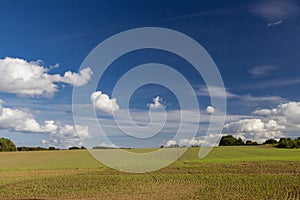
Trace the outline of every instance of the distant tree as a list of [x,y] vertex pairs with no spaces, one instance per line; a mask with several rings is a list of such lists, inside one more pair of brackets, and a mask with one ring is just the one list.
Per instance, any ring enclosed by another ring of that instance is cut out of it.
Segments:
[[56,148],[52,146],[51,146],[47,149],[50,150],[56,150]]
[[242,139],[240,138],[239,138],[235,141],[235,145],[244,145],[244,143]]
[[277,146],[279,148],[300,148],[300,137],[297,138],[293,140],[290,138],[280,138],[279,142]]
[[97,149],[114,149],[114,147],[98,146],[93,147],[92,149],[96,150]]
[[230,146],[234,145],[234,144],[236,140],[236,138],[235,138],[231,135],[225,135],[227,136],[222,136],[222,137],[219,143],[219,146]]
[[220,141],[219,144],[219,146],[233,146],[244,145],[244,143],[242,139],[240,138],[236,139],[238,138],[236,138],[231,135],[225,135],[227,136],[223,136]]
[[255,141],[247,140],[245,144],[246,145],[257,145],[259,144]]
[[47,148],[39,147],[27,147],[23,146],[21,147],[17,147],[18,151],[42,151],[49,150]]
[[300,138],[299,136],[296,140],[297,144],[297,148],[300,148]]
[[16,145],[9,139],[5,138],[0,138],[0,152],[9,151],[17,151]]
[[73,146],[68,149],[70,150],[79,150],[80,148],[76,146]]
[[278,141],[274,139],[268,139],[262,144],[272,144],[273,145],[278,144]]
[[27,148],[25,147],[17,147],[17,150],[20,151],[27,151]]

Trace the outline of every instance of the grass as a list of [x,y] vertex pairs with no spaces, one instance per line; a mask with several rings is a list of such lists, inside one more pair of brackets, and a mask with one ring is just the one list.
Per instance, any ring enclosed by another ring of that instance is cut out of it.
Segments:
[[[5,153],[0,153],[0,199],[300,199],[300,149],[285,149],[254,147],[216,147],[204,160],[197,157],[199,148],[190,148],[180,159],[164,169],[146,174],[135,174],[123,173],[109,168],[98,162],[86,151],[17,152]],[[146,152],[142,150],[132,150],[138,152]]]

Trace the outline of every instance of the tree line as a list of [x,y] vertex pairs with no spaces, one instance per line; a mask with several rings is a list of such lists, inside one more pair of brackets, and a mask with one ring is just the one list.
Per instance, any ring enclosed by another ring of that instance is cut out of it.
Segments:
[[[24,146],[20,147],[17,147],[12,140],[5,138],[0,138],[0,152],[4,152],[21,151],[45,151],[60,150],[60,149],[53,146],[47,147],[49,148],[39,147],[28,147]],[[82,146],[83,147],[71,146],[73,147],[69,147],[68,150],[75,150],[86,149],[86,148]]]
[[[16,147],[16,146],[12,140],[5,138],[0,138],[0,152],[22,151],[39,151],[56,150],[60,150],[59,148],[53,147],[43,148],[45,147]],[[268,144],[278,148],[300,148],[300,137],[299,137],[295,139],[287,138],[282,138],[278,141],[274,139],[267,139],[262,145],[264,145]],[[222,136],[222,137],[219,143],[219,146],[227,146],[256,145],[260,145],[262,144],[259,144],[255,141],[248,140],[245,142],[240,138],[236,138],[231,135],[225,135],[227,136]],[[86,148],[82,146],[82,147],[73,146],[67,149],[70,150],[75,150],[86,149]],[[92,148],[97,150],[97,147]]]
[[[267,139],[264,143],[263,141],[262,145],[266,145],[267,144],[272,145],[278,148],[300,148],[300,137],[299,137],[295,139],[287,138],[280,138],[280,140],[278,141],[274,139]],[[248,140],[245,142],[240,138],[236,138],[231,135],[227,135],[222,137],[219,143],[219,146],[232,146],[251,145],[260,145],[255,141]]]

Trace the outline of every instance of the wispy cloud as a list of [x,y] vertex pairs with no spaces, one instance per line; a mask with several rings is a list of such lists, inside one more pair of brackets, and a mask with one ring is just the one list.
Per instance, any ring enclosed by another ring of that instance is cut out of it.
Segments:
[[263,18],[268,21],[279,21],[284,19],[288,19],[294,17],[298,15],[300,10],[298,5],[296,1],[292,0],[265,0],[253,6],[251,10],[252,13]]
[[189,19],[197,17],[213,16],[220,15],[224,15],[234,13],[240,12],[242,10],[236,9],[225,9],[227,10],[222,9],[219,9],[215,10],[205,10],[192,13],[184,15],[183,15],[172,17],[166,20],[165,22],[176,21],[178,20]]
[[264,81],[260,81],[253,83],[250,84],[245,86],[244,88],[260,88],[258,89],[267,88],[282,87],[287,86],[300,84],[300,79],[296,79],[298,78],[294,79],[290,79],[286,80],[282,79],[276,79]]
[[261,66],[256,66],[248,70],[248,72],[253,76],[251,77],[258,78],[270,76],[270,73],[273,71],[278,69],[279,68],[273,65],[259,65]]
[[[237,94],[230,92],[227,88],[226,91],[226,97],[229,98],[233,98],[239,100],[241,100],[247,102],[275,102],[279,103],[287,101],[287,100],[279,96],[255,96],[248,94]],[[209,87],[211,90],[211,95],[209,94],[208,87],[204,86],[200,86],[198,90],[197,91],[197,95],[200,96],[222,97],[223,93],[222,88],[213,86],[209,86]]]
[[249,101],[264,102],[262,101],[276,102],[278,103],[287,101],[286,99],[279,96],[253,96],[249,94],[240,96],[244,101]]
[[283,20],[278,20],[280,21],[270,22],[266,25],[268,26],[266,27],[274,27],[279,25],[283,23]]
[[215,86],[208,86],[202,85],[200,86],[199,86],[196,92],[197,95],[200,96],[209,96],[218,98],[219,97],[223,97],[225,94],[227,98],[233,98],[238,96],[230,92],[226,89],[221,87]]

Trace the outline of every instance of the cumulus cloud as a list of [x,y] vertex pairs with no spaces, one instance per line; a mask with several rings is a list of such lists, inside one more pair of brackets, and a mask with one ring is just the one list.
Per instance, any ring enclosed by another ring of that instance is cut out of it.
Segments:
[[277,69],[277,67],[273,65],[259,65],[261,66],[257,66],[250,69],[247,71],[253,76],[251,77],[258,78],[265,77],[270,75],[270,71],[271,72]]
[[148,104],[148,107],[153,110],[160,109],[161,109],[165,107],[162,103],[162,97],[161,99],[158,95],[157,97],[153,98],[153,103]]
[[206,111],[207,113],[211,114],[215,112],[215,108],[211,106],[207,106]]
[[253,117],[255,118],[242,119],[228,123],[224,127],[223,132],[229,134],[236,135],[234,136],[240,137],[244,140],[248,139],[257,141],[258,142],[263,142],[264,140],[272,138],[277,139],[284,136],[284,132],[285,133],[293,134],[300,129],[300,102],[289,102],[285,103],[281,103],[275,107],[270,109],[266,108],[257,109],[252,113],[258,116]]
[[263,18],[266,20],[271,21],[287,19],[297,16],[299,12],[299,7],[296,1],[292,0],[264,0],[254,6],[251,10],[254,14]]
[[81,70],[79,74],[69,71],[65,72],[64,76],[57,74],[52,75],[48,73],[49,69],[43,66],[42,65],[42,61],[29,62],[23,59],[6,57],[6,58],[0,60],[0,74],[4,74],[0,80],[0,92],[12,93],[20,95],[37,96],[46,96],[51,97],[54,93],[58,91],[58,85],[55,83],[65,83],[74,86],[81,86],[87,83],[91,79],[92,71],[89,67]]
[[259,109],[253,112],[254,114],[263,115],[276,120],[281,123],[285,125],[290,125],[300,127],[300,102],[289,102],[287,103],[282,103],[280,104],[276,107],[272,109]]
[[48,144],[48,141],[46,140],[41,140],[40,142],[45,145],[46,144]]
[[182,146],[200,146],[204,143],[203,139],[196,138],[192,138],[190,139],[183,139],[179,140],[179,145]]
[[56,75],[49,75],[51,76],[50,79],[54,82],[60,82],[69,84],[75,86],[81,86],[87,84],[91,78],[92,73],[93,74],[91,69],[89,68],[84,68],[78,73],[80,74],[69,71],[65,72],[64,76]]
[[270,138],[278,139],[283,136],[282,132],[285,128],[285,126],[281,125],[280,125],[274,120],[269,120],[265,121],[265,122],[258,118],[253,118],[255,119],[243,119],[235,122],[231,122],[225,125],[224,128],[224,133],[232,134],[243,139],[244,140],[253,140],[261,143]]
[[95,91],[97,92],[92,93],[90,97],[91,101],[95,108],[100,110],[106,113],[111,114],[111,113],[116,111],[119,110],[119,105],[117,104],[117,100],[114,98],[110,99],[108,95],[106,94],[104,94],[100,91]]
[[183,146],[188,146],[186,147],[195,146],[200,146],[204,144],[208,146],[215,146],[220,137],[220,135],[218,134],[214,134],[210,133],[210,134],[198,137],[186,138],[179,139],[177,140],[169,140],[165,142],[165,146],[168,147],[176,145]]
[[54,146],[59,147],[68,148],[72,146],[81,146],[83,145],[82,141],[91,137],[90,135],[88,126],[76,125],[75,126],[69,125],[59,125],[57,131],[55,132],[50,133],[50,140],[45,142],[47,143]]
[[28,132],[45,133],[49,133],[53,131],[57,128],[53,123],[55,123],[52,121],[46,121],[45,120],[44,125],[40,125],[34,118],[34,116],[30,113],[29,112],[17,109],[6,108],[2,106],[3,100],[1,104],[0,102],[0,129],[7,129],[18,132]]
[[114,144],[110,144],[103,142],[98,145],[100,147],[115,148],[119,148]]
[[47,134],[51,137],[50,141],[43,140],[42,143],[62,147],[70,146],[81,143],[80,139],[85,139],[90,137],[89,128],[86,126],[77,125],[75,126],[67,125],[63,125],[62,123],[51,120],[44,121],[43,124],[39,123],[31,113],[27,111],[16,109],[6,108],[2,106],[3,102],[4,101],[0,100],[0,129],[6,129],[13,132],[17,132],[26,133],[28,132],[33,133],[38,133]]
[[177,141],[175,140],[170,140],[166,141],[166,146],[168,147],[172,146],[177,145]]

